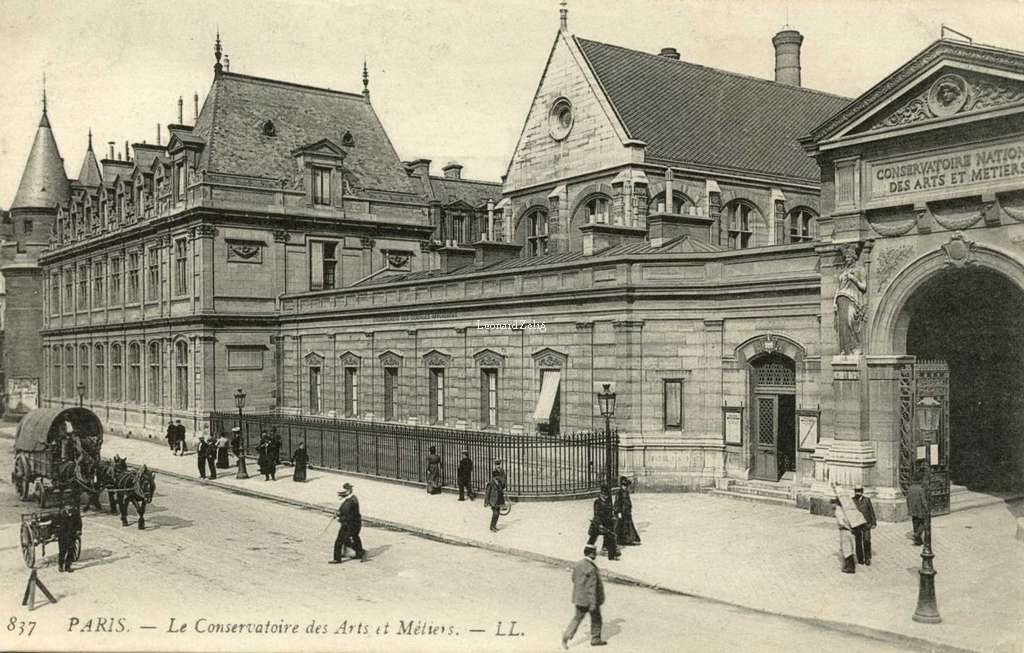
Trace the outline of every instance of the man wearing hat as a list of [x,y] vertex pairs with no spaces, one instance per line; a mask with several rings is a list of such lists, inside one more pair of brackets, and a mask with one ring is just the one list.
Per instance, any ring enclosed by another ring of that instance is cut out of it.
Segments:
[[59,571],[72,572],[73,552],[75,541],[80,537],[82,529],[82,519],[75,500],[65,497],[62,502],[62,508],[55,518],[59,551],[58,559]]
[[459,493],[459,501],[464,501],[464,495],[468,494],[471,501],[475,499],[475,493],[471,485],[471,480],[473,468],[473,462],[469,455],[468,450],[464,450],[457,470],[457,478]]
[[877,521],[871,500],[864,493],[863,485],[857,485],[854,489],[854,495],[853,500],[856,507],[864,518],[865,523],[858,526],[853,529],[856,542],[856,557],[859,564],[870,566],[872,554],[871,545],[871,530],[876,527]]
[[600,496],[594,500],[593,509],[593,514],[588,533],[588,545],[594,545],[599,535],[603,535],[603,548],[607,550],[609,560],[618,560],[619,554],[616,539],[616,532],[615,515],[610,486],[602,483]]
[[175,422],[176,436],[176,440],[180,455],[183,455],[188,452],[186,442],[186,428],[181,424],[181,420],[177,419]]
[[501,459],[496,459],[494,462],[494,466],[493,471],[500,477],[503,488],[507,489],[508,485],[507,472],[502,466],[503,462]]
[[563,648],[568,649],[568,643],[574,636],[584,616],[589,613],[591,630],[591,646],[602,646],[608,643],[601,639],[602,625],[601,606],[604,602],[604,591],[599,569],[594,561],[596,557],[596,548],[589,543],[584,550],[584,557],[574,564],[572,580],[573,584],[572,602],[575,609],[574,615],[562,636],[561,641]]
[[842,560],[841,571],[844,573],[855,573],[855,542],[852,533],[853,529],[843,506],[838,497],[830,499],[833,507],[835,519],[839,530],[840,540],[840,552]]
[[354,496],[352,484],[346,482],[338,494],[343,500],[339,507],[336,516],[340,524],[339,531],[335,541],[333,558],[329,563],[334,564],[341,563],[347,546],[353,549],[357,558],[363,562],[367,561],[365,552],[363,548],[359,534],[361,530],[361,517],[358,499]]

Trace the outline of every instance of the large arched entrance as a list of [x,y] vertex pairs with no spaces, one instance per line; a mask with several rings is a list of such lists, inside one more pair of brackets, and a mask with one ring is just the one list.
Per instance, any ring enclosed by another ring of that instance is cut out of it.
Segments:
[[1021,488],[1024,484],[1024,291],[1007,276],[987,267],[969,265],[962,268],[948,266],[933,272],[916,287],[905,302],[897,323],[895,348],[905,343],[904,352],[920,360],[945,360],[949,367],[949,468],[952,482],[976,490],[996,491]]
[[749,362],[751,401],[751,422],[753,465],[753,478],[774,482],[796,470],[796,378],[794,361],[788,357],[778,353],[767,353],[756,357]]

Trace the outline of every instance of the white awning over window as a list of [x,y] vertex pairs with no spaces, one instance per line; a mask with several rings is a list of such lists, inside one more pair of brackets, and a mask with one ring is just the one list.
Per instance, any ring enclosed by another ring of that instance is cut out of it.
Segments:
[[535,410],[533,416],[534,420],[547,422],[550,418],[554,404],[558,391],[560,379],[560,371],[552,371],[544,370],[542,378],[542,384]]

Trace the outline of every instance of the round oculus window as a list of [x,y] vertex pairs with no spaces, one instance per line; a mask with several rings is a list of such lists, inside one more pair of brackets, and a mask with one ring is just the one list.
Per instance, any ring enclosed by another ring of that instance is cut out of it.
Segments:
[[574,120],[574,116],[571,103],[565,98],[560,98],[553,103],[549,113],[548,122],[550,136],[556,140],[562,140],[568,135],[572,128]]

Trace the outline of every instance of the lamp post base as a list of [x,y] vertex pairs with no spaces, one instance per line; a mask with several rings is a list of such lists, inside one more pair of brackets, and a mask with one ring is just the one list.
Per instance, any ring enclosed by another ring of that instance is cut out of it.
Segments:
[[928,545],[922,552],[922,567],[919,572],[919,594],[917,606],[913,617],[914,621],[922,623],[940,623],[942,619],[938,611],[935,590],[935,576],[937,572],[932,567],[931,559],[934,557]]
[[237,460],[237,466],[236,479],[248,479],[249,477],[247,471],[246,460],[244,454],[239,456]]

